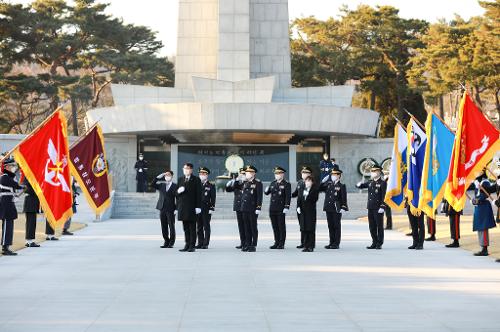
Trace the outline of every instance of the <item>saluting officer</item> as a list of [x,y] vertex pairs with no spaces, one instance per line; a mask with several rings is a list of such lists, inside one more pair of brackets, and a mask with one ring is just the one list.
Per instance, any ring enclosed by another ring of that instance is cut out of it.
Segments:
[[453,241],[452,243],[445,245],[445,247],[450,248],[456,248],[460,247],[459,243],[460,235],[460,217],[463,213],[463,210],[457,211],[445,200],[443,200],[442,212],[449,218],[450,226],[450,234]]
[[339,249],[341,238],[341,224],[342,212],[348,211],[346,186],[340,182],[342,172],[337,165],[334,165],[330,175],[325,177],[320,184],[320,191],[325,192],[324,206],[323,209],[326,213],[329,231],[329,244],[324,248],[329,249]]
[[363,189],[368,188],[368,198],[367,203],[369,226],[370,232],[372,239],[372,244],[366,248],[369,249],[381,249],[384,241],[384,235],[383,218],[386,205],[384,201],[386,190],[386,182],[381,177],[381,168],[378,164],[374,164],[370,170],[370,181],[363,183],[364,182],[357,183],[357,188]]
[[244,225],[244,241],[242,251],[255,252],[258,240],[257,218],[261,211],[263,194],[263,189],[262,182],[256,178],[257,170],[255,166],[250,165],[245,168],[245,176],[247,181],[243,184],[241,207]]
[[160,211],[160,219],[162,234],[165,243],[160,248],[173,248],[176,239],[175,222],[175,216],[177,207],[176,204],[176,198],[177,184],[173,182],[173,178],[174,172],[170,170],[166,170],[165,172],[158,175],[153,181],[151,186],[159,192],[158,203],[157,201],[156,209]]
[[24,182],[25,188],[25,195],[23,209],[25,216],[26,220],[25,237],[26,242],[25,247],[40,247],[40,245],[35,242],[36,235],[37,215],[40,211],[40,203],[38,198],[33,188],[27,179],[25,178]]
[[197,217],[197,223],[198,245],[195,247],[198,249],[208,249],[209,243],[210,242],[211,228],[210,223],[212,215],[215,210],[216,196],[216,192],[215,185],[208,181],[208,175],[210,174],[210,170],[205,167],[199,167],[199,177],[201,181],[202,188],[201,209],[201,213]]
[[284,176],[287,170],[277,165],[273,170],[276,179],[265,189],[265,195],[271,195],[270,201],[269,212],[274,235],[275,242],[269,249],[284,249],[286,237],[286,226],[285,217],[289,210],[291,198],[291,184],[284,179]]
[[192,174],[193,170],[193,166],[190,162],[183,165],[183,176],[178,179],[177,200],[178,219],[182,221],[185,235],[185,247],[178,251],[187,252],[195,252],[196,236],[196,225],[197,215],[201,213],[201,201],[202,191],[200,179]]
[[244,182],[246,181],[244,168],[239,168],[239,175],[235,178],[229,181],[226,185],[226,192],[234,192],[233,210],[236,214],[237,221],[240,240],[240,244],[235,249],[241,249],[244,241],[244,229],[243,218],[241,210],[241,204],[242,190]]
[[[303,195],[303,192],[305,188],[305,181],[308,177],[312,176],[312,170],[311,168],[307,166],[303,166],[301,172],[301,179],[299,180],[295,189],[292,193],[291,196],[293,198],[297,198],[301,195]],[[305,232],[303,231],[302,218],[300,218],[300,215],[297,210],[297,216],[301,232],[301,237],[300,244],[295,248],[299,249],[303,249],[304,247],[305,236]],[[315,243],[315,239],[313,239],[312,243]],[[312,233],[313,237],[316,233]]]
[[2,237],[1,241],[2,249],[2,254],[6,256],[14,256],[18,254],[9,249],[13,242],[14,220],[18,218],[17,210],[14,201],[14,197],[16,194],[16,190],[22,189],[22,188],[15,179],[15,174],[18,168],[16,163],[13,158],[7,157],[4,161],[4,168],[2,176],[0,178],[0,218],[2,221]]

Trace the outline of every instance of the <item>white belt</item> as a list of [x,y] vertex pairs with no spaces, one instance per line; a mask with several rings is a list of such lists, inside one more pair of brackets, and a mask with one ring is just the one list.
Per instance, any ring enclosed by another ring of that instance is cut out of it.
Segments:
[[16,194],[7,192],[1,192],[0,195],[0,197],[5,196],[13,196]]
[[13,187],[5,186],[0,184],[0,189],[8,190],[12,192],[14,192],[14,188]]

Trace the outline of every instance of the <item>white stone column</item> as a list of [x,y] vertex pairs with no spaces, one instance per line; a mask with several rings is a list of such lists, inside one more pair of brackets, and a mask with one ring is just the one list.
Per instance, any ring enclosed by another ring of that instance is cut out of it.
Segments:
[[297,177],[296,175],[297,171],[296,167],[297,153],[297,146],[295,145],[289,145],[289,171],[288,169],[289,175],[289,180],[292,184],[297,182]]
[[178,144],[171,144],[170,159],[170,169],[175,173],[174,178],[181,176],[179,175],[181,174],[176,174],[178,169]]

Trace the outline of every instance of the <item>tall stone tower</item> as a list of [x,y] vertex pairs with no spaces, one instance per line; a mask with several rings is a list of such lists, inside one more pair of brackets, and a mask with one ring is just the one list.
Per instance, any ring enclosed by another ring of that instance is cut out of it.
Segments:
[[291,88],[291,69],[289,39],[289,33],[288,0],[180,0],[179,6],[178,35],[176,65],[175,87],[182,89],[192,89],[192,76],[233,82],[244,81],[257,78],[274,76],[274,89],[284,89]]

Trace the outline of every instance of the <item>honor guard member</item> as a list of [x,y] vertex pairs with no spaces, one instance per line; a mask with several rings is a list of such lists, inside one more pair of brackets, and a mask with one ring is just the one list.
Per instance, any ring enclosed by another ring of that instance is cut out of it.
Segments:
[[330,175],[325,177],[322,181],[319,188],[320,191],[325,192],[325,196],[323,210],[326,214],[327,218],[329,233],[329,243],[324,249],[338,249],[341,241],[341,225],[342,213],[348,211],[346,186],[340,182],[342,172],[336,164],[332,170]]
[[[301,178],[298,182],[296,187],[294,191],[291,195],[292,198],[298,198],[300,194],[301,195],[302,195],[305,188],[305,180],[310,176],[312,176],[312,170],[311,168],[307,166],[303,166],[301,172]],[[300,216],[300,215],[297,211],[297,217],[301,231],[301,237],[300,244],[295,248],[299,249],[303,249],[304,247],[304,240],[305,233],[302,231],[303,227],[302,222]],[[312,243],[315,243],[315,239],[313,239]],[[313,232],[313,236],[315,235]]]
[[314,178],[309,174],[304,180],[303,188],[297,196],[297,212],[299,217],[301,234],[304,234],[304,245],[303,252],[313,252],[315,247],[315,236],[317,217],[316,207],[319,194],[319,188],[314,183]]
[[0,218],[2,221],[2,237],[1,241],[2,249],[2,254],[6,256],[14,256],[18,254],[9,249],[13,242],[14,220],[18,218],[17,210],[14,202],[14,198],[16,195],[16,190],[22,189],[23,187],[19,185],[15,178],[16,173],[18,168],[16,163],[13,158],[7,157],[3,162],[4,168],[3,173],[0,178]]
[[242,190],[244,182],[246,181],[244,168],[239,168],[239,175],[231,180],[226,184],[226,192],[234,192],[233,210],[236,214],[237,221],[240,240],[240,244],[235,249],[241,249],[244,241],[244,227],[242,214],[241,209],[241,204]]
[[264,191],[264,195],[271,195],[270,200],[269,211],[274,237],[274,243],[269,249],[284,249],[286,237],[286,224],[285,219],[286,215],[289,211],[291,198],[291,184],[284,179],[286,171],[284,168],[277,166],[273,169],[275,179]]
[[424,213],[420,211],[418,215],[414,215],[411,211],[410,205],[406,197],[405,205],[411,229],[411,234],[413,242],[411,246],[408,247],[411,251],[412,249],[421,250],[423,249],[425,234]]
[[176,199],[177,184],[173,182],[173,178],[174,172],[170,170],[166,170],[165,172],[158,175],[153,181],[154,182],[150,185],[159,192],[158,203],[157,201],[156,209],[160,211],[160,218],[162,235],[165,243],[159,248],[173,248],[176,239],[175,222],[175,216],[177,212]]
[[490,198],[489,194],[495,192],[495,186],[492,186],[485,174],[484,169],[474,182],[475,194],[472,203],[474,205],[473,224],[473,231],[478,232],[479,245],[481,246],[481,250],[473,255],[477,256],[488,256],[489,236],[489,229],[496,227],[492,207],[489,198]]
[[147,178],[148,162],[144,160],[144,156],[141,152],[139,155],[139,160],[137,160],[134,167],[136,171],[137,188],[137,192],[141,192],[144,193],[147,189]]
[[[73,199],[72,210],[73,214],[76,214],[77,210],[77,198],[80,194],[77,189],[76,182],[75,178],[72,181],[72,187]],[[71,226],[72,218],[70,216],[63,226],[63,229],[61,235],[70,236],[75,234],[69,231],[69,230]]]
[[443,200],[442,211],[449,219],[450,227],[450,234],[453,241],[452,243],[445,245],[445,247],[450,248],[456,248],[460,247],[459,243],[460,235],[460,217],[463,213],[463,211],[458,211],[454,210],[452,206],[445,200]]
[[333,166],[333,164],[329,157],[328,153],[324,153],[323,156],[323,160],[320,161],[320,166],[319,164],[320,170],[320,174],[322,180],[325,176],[331,175],[330,174],[331,170]]
[[257,170],[255,166],[250,165],[245,168],[245,176],[247,181],[243,184],[241,207],[244,225],[244,241],[242,251],[255,252],[258,240],[258,235],[257,218],[261,211],[263,194],[263,189],[262,182],[256,178]]
[[210,173],[209,169],[205,167],[199,167],[199,177],[201,181],[202,188],[201,209],[201,213],[197,217],[197,223],[198,245],[195,247],[198,249],[208,249],[209,243],[210,242],[211,228],[210,223],[212,215],[215,210],[216,198],[216,190],[215,185],[208,181],[208,177]]
[[192,174],[193,170],[193,166],[190,162],[183,165],[183,176],[178,179],[177,200],[178,219],[182,222],[185,235],[185,247],[179,251],[186,252],[195,252],[196,236],[196,223],[197,217],[201,212],[201,204],[202,188],[200,179]]
[[368,196],[367,205],[369,225],[370,232],[372,239],[372,244],[366,248],[369,249],[381,249],[384,241],[384,234],[383,219],[386,205],[384,201],[386,190],[386,182],[381,177],[381,168],[378,164],[374,164],[370,170],[370,181],[363,183],[364,182],[357,183],[357,188],[362,189],[368,188]]
[[34,190],[31,185],[25,177],[24,183],[25,187],[25,194],[24,201],[23,210],[25,214],[26,222],[25,238],[26,242],[25,247],[40,247],[40,245],[35,242],[36,234],[36,227],[37,215],[40,211],[40,203],[38,198]]
[[436,220],[430,217],[431,216],[426,216],[427,225],[427,229],[430,236],[424,240],[427,241],[436,241],[436,236],[435,238],[436,230]]
[[[390,206],[386,204],[385,212],[386,220],[386,225],[385,229],[388,230],[392,230],[393,225],[392,218],[392,210]],[[389,176],[389,171],[383,170],[384,180],[386,183],[386,187],[388,182]]]

